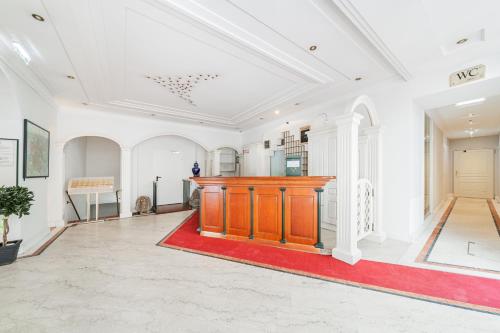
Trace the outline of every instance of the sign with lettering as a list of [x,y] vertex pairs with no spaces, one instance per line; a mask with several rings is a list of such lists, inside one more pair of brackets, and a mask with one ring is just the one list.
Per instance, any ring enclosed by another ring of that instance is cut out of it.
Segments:
[[481,64],[452,73],[449,77],[449,83],[450,87],[462,84],[468,82],[481,79],[485,77],[485,65]]

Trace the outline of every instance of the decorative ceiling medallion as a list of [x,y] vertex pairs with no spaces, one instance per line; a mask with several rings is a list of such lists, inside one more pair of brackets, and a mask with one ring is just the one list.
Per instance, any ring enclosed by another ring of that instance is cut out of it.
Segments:
[[193,100],[191,96],[193,89],[198,84],[203,81],[214,80],[220,77],[218,74],[186,74],[184,75],[173,75],[164,77],[160,76],[156,76],[146,75],[145,78],[149,79],[163,87],[167,89],[171,94],[175,95],[188,103],[193,106],[197,106]]

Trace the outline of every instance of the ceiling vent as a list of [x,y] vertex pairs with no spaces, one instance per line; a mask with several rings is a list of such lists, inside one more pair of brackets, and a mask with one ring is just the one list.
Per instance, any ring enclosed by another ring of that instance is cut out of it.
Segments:
[[485,41],[485,29],[481,29],[477,31],[469,34],[461,35],[457,35],[453,38],[446,41],[446,44],[441,46],[442,51],[444,55],[447,55],[474,44]]
[[221,76],[217,74],[185,74],[183,75],[177,75],[163,76],[155,75],[145,75],[145,78],[148,79],[165,88],[172,94],[175,95],[189,104],[193,106],[197,106],[196,105],[192,98],[192,92],[195,87],[202,82],[218,79]]

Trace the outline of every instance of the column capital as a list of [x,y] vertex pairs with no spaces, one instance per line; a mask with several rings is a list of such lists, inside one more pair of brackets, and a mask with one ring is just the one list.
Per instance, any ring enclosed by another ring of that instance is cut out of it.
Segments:
[[333,119],[336,125],[347,125],[354,124],[359,125],[361,121],[364,117],[363,116],[359,114],[354,112],[354,113],[343,114],[338,116]]

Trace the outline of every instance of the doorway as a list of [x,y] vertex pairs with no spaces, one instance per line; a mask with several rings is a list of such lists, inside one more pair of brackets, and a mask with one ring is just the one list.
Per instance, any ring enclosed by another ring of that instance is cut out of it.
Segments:
[[454,152],[454,191],[456,196],[472,198],[481,198],[488,199],[493,197],[493,190],[494,179],[493,175],[494,167],[494,154],[493,150],[487,149],[481,150],[463,150]]

